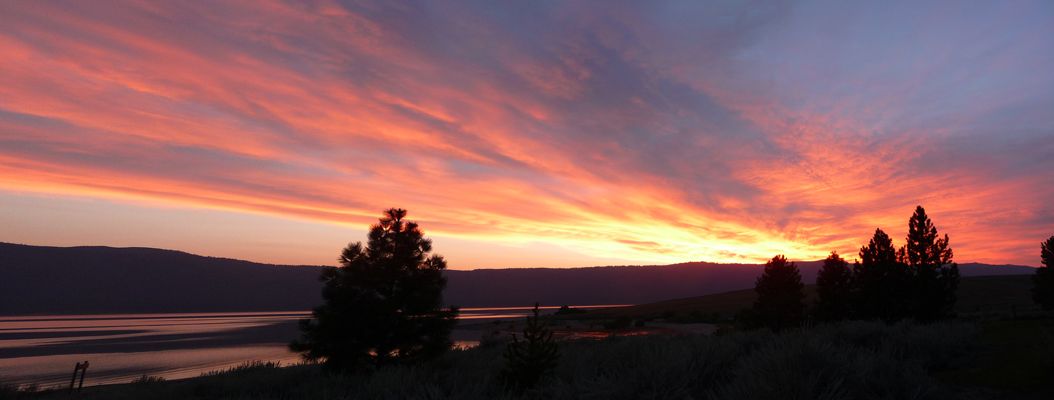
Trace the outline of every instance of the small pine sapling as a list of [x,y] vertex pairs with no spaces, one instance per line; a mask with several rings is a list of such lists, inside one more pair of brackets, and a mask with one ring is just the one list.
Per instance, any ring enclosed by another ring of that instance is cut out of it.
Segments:
[[542,376],[556,367],[559,358],[558,347],[552,337],[552,332],[539,322],[539,306],[537,302],[533,310],[533,317],[527,316],[527,326],[523,331],[524,341],[519,341],[514,333],[512,342],[508,344],[506,352],[503,356],[507,359],[506,368],[501,371],[501,377],[507,388],[520,390],[529,388],[538,383]]

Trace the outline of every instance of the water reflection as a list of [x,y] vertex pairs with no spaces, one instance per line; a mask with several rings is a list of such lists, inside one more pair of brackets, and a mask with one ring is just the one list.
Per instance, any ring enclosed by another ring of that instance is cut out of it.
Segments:
[[[145,374],[170,379],[193,377],[205,372],[226,369],[250,361],[275,361],[287,365],[299,362],[298,356],[287,350],[286,343],[298,337],[296,321],[309,316],[310,312],[248,312],[238,313],[95,315],[0,317],[0,382],[7,384],[37,384],[44,387],[67,385],[75,363],[87,360],[92,363],[85,380],[85,386],[128,382]],[[522,317],[528,314],[532,308],[461,308],[460,324],[467,324]],[[455,331],[453,337],[458,347],[470,347],[478,343],[479,331]],[[542,307],[549,313],[558,307]]]
[[[38,347],[27,352],[40,353],[42,347],[57,347],[103,345],[125,345],[146,343],[160,345],[166,342],[185,342],[176,347],[202,345],[186,343],[194,341],[207,341],[235,331],[290,324],[311,314],[306,312],[288,312],[283,313],[183,314],[145,315],[66,316],[28,317],[0,317],[0,357],[10,357],[6,349]],[[249,340],[266,339],[257,335],[244,335]]]

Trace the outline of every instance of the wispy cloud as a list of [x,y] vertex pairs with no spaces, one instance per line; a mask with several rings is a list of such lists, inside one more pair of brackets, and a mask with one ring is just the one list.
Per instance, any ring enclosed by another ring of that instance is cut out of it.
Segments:
[[0,189],[165,200],[192,205],[359,224],[370,223],[384,206],[406,206],[437,235],[562,243],[593,255],[656,260],[760,261],[782,252],[793,258],[819,258],[831,250],[852,254],[878,226],[899,237],[915,204],[924,205],[951,239],[959,260],[1034,264],[1035,243],[1054,233],[1054,139],[1054,43],[1054,7],[1043,2],[987,9],[959,4],[887,4],[879,6],[762,3],[697,5],[588,3],[502,5],[433,3],[231,2],[198,3],[104,3],[16,2],[0,8]]

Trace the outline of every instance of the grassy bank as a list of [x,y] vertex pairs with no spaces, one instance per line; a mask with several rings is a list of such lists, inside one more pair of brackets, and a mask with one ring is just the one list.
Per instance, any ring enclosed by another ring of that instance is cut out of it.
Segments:
[[388,368],[371,376],[336,376],[322,374],[315,364],[284,368],[262,365],[187,380],[167,382],[147,381],[136,384],[89,388],[78,397],[57,392],[32,394],[33,398],[131,399],[240,398],[269,399],[508,399],[525,398],[570,399],[930,399],[954,398],[954,391],[933,377],[974,357],[982,340],[978,325],[951,323],[920,326],[905,324],[889,326],[876,323],[856,322],[829,326],[818,326],[779,335],[768,332],[732,332],[717,336],[634,336],[561,342],[561,363],[554,373],[528,393],[506,393],[498,380],[504,346],[495,345],[452,351],[440,359],[416,366]]
[[941,380],[964,388],[964,391],[979,394],[981,398],[1016,399],[1050,399],[1054,397],[1054,319],[1034,319],[1036,320],[999,321],[983,324],[982,347],[977,356],[978,360],[968,367],[939,375]]

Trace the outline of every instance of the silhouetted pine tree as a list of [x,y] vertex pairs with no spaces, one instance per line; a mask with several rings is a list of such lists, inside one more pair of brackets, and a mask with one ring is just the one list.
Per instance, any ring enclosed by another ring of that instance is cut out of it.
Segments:
[[1041,262],[1044,265],[1037,269],[1032,278],[1034,285],[1031,291],[1034,302],[1041,306],[1044,310],[1049,311],[1054,310],[1054,235],[1041,244]]
[[379,223],[371,226],[366,247],[359,242],[348,244],[339,258],[341,268],[326,268],[319,279],[325,282],[321,293],[325,303],[313,310],[313,318],[301,320],[302,339],[290,343],[290,349],[301,354],[307,360],[322,360],[325,369],[338,371],[373,370],[394,362],[406,362],[438,356],[451,347],[450,332],[456,323],[458,308],[441,309],[442,293],[447,281],[441,274],[447,265],[441,256],[428,254],[431,250],[431,241],[426,239],[416,223],[403,220],[407,214],[406,210],[392,208],[385,211]]
[[818,296],[814,313],[816,319],[822,321],[838,321],[847,319],[851,317],[850,286],[852,273],[846,261],[839,256],[836,252],[832,252],[824,261],[823,265],[817,276],[816,289]]
[[909,314],[912,281],[908,265],[898,261],[897,251],[893,248],[892,239],[879,228],[867,246],[860,247],[859,261],[854,264],[851,286],[851,300],[854,317],[861,319],[878,319],[888,322],[893,322],[906,318]]
[[805,306],[803,300],[805,296],[802,290],[804,286],[801,280],[800,273],[795,263],[787,261],[786,256],[778,255],[766,263],[763,274],[757,279],[755,290],[758,294],[758,298],[752,307],[759,323],[776,331],[798,326],[803,319]]
[[506,386],[511,389],[526,389],[536,384],[544,374],[556,367],[559,358],[558,347],[552,337],[552,332],[545,328],[543,324],[539,323],[539,304],[536,302],[533,312],[533,317],[527,317],[527,326],[523,331],[524,341],[520,341],[513,334],[513,342],[509,343],[504,356],[507,360],[507,365],[501,372],[501,377]]
[[943,238],[939,237],[936,229],[922,207],[918,206],[909,222],[909,231],[905,245],[902,249],[899,261],[908,265],[912,281],[912,302],[909,316],[920,322],[930,322],[954,316],[954,306],[957,300],[956,291],[959,283],[960,275],[957,264],[952,261],[953,253],[949,246],[949,239],[946,234]]

